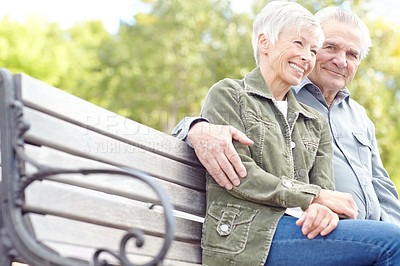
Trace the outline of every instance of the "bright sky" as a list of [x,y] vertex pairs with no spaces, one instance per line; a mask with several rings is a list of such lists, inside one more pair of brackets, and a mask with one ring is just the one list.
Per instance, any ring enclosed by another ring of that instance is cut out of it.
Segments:
[[[19,20],[23,20],[28,14],[35,14],[50,21],[60,23],[62,28],[67,28],[71,26],[76,22],[89,19],[98,19],[102,20],[106,28],[109,32],[116,32],[118,28],[120,19],[129,22],[133,22],[132,15],[141,12],[146,12],[147,8],[142,4],[140,0],[115,0],[111,1],[107,0],[13,0],[11,1],[4,1],[0,9],[0,18],[6,15],[10,16]],[[371,15],[375,16],[384,15],[389,20],[396,22],[400,24],[400,1],[396,0],[374,0],[371,9],[375,11]],[[235,11],[242,12],[249,12],[252,4],[253,0],[232,0],[232,6]]]

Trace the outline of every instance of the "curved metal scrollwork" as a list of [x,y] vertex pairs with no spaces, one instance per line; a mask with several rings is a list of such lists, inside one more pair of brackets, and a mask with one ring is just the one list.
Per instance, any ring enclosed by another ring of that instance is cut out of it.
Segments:
[[[23,119],[23,105],[20,101],[16,100],[11,103],[14,120],[14,129],[12,140],[13,149],[17,156],[19,177],[14,188],[14,201],[16,206],[21,207],[24,202],[24,192],[26,188],[36,180],[44,180],[48,177],[60,174],[75,174],[79,173],[84,175],[101,174],[111,174],[128,176],[139,179],[149,185],[156,193],[160,199],[160,203],[164,209],[165,223],[165,231],[164,242],[158,254],[149,262],[141,265],[156,265],[163,261],[170,246],[174,238],[175,228],[175,222],[172,211],[173,207],[167,195],[153,179],[150,175],[144,173],[130,168],[123,168],[120,170],[98,169],[78,169],[74,170],[51,167],[40,164],[29,157],[24,152],[24,135],[29,129],[29,124]],[[114,257],[121,262],[121,265],[132,266],[140,265],[130,262],[126,253],[126,246],[128,241],[135,239],[137,248],[143,247],[144,241],[144,233],[136,229],[129,229],[122,239],[120,245],[120,249],[119,253],[106,249],[100,249],[95,252],[92,264],[99,266],[111,265],[105,260],[100,259],[101,254],[106,253]],[[25,163],[29,163],[38,170],[34,173],[29,175],[25,173]]]
[[[24,180],[21,184],[17,193],[19,199],[21,198],[26,187],[36,180],[44,180],[46,176],[61,174],[73,174],[80,173],[85,175],[96,174],[109,174],[124,175],[136,178],[138,178],[149,185],[157,194],[164,209],[165,223],[165,227],[166,233],[165,233],[163,246],[157,255],[151,261],[144,264],[135,264],[129,261],[126,252],[126,245],[128,241],[134,238],[136,239],[136,246],[139,248],[143,246],[144,242],[144,234],[141,230],[133,229],[129,229],[122,239],[120,245],[120,253],[118,254],[111,250],[107,249],[100,249],[95,252],[93,259],[94,265],[99,266],[111,265],[104,261],[99,259],[100,254],[107,253],[121,261],[121,265],[132,266],[142,265],[145,266],[156,265],[163,260],[174,238],[175,228],[175,222],[172,211],[173,207],[167,196],[156,183],[152,180],[150,176],[136,170],[125,168],[124,170],[92,169],[81,169],[75,170],[59,169],[46,167],[46,168],[40,170]],[[31,160],[24,155],[25,159]]]

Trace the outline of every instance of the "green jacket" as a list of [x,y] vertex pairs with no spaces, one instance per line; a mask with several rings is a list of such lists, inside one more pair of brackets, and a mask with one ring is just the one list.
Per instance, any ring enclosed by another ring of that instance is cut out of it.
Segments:
[[209,91],[200,114],[216,124],[229,124],[246,133],[255,143],[250,147],[235,141],[233,142],[248,173],[247,177],[241,180],[241,184],[230,191],[226,190],[218,185],[207,172],[207,213],[203,228],[202,244],[204,265],[264,265],[267,258],[274,233],[278,222],[288,207],[300,207],[305,211],[322,188],[334,189],[334,182],[331,160],[333,154],[329,126],[326,121],[316,110],[297,102],[291,90],[287,93],[288,107],[287,121],[277,108],[272,93],[266,85],[257,67],[242,80],[225,79],[215,84]]

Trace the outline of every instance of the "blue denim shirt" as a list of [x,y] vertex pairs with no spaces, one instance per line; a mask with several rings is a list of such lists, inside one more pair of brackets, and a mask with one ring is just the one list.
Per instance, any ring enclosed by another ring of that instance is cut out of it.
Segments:
[[372,122],[368,117],[364,108],[350,97],[350,92],[345,88],[340,91],[337,95],[329,108],[320,90],[309,79],[305,79],[302,83],[297,86],[291,87],[296,99],[316,109],[326,118],[329,123],[333,140],[333,145],[334,153],[333,160],[336,190],[351,193],[359,209],[358,219],[381,220],[400,224],[400,204],[395,186],[390,179],[387,172],[384,168],[380,157],[375,134],[375,129]]

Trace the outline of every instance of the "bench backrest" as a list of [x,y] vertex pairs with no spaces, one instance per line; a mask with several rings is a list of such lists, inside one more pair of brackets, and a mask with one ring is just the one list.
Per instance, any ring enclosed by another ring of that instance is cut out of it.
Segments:
[[[111,263],[122,263],[112,253],[136,263],[148,262],[158,255],[162,248],[169,225],[158,192],[134,175],[142,175],[128,169],[136,169],[152,176],[143,176],[154,181],[165,191],[174,207],[175,237],[163,263],[176,265],[201,264],[201,250],[200,246],[201,230],[205,209],[205,187],[204,170],[190,148],[183,142],[163,133],[104,109],[26,75],[12,75],[4,68],[0,72],[1,106],[2,167],[1,200],[2,221],[0,225],[4,228],[15,227],[6,237],[13,243],[10,249],[3,244],[2,252],[32,263],[42,260],[48,265],[70,263],[76,265],[91,263],[96,250],[106,249],[112,252],[100,252],[100,258],[105,258]],[[132,238],[123,246],[121,240],[127,232],[134,234],[133,228],[142,230],[146,234],[143,248],[136,247]],[[22,137],[24,142],[20,143],[11,128],[23,128],[25,120],[31,126]],[[102,173],[88,171],[81,174],[79,169],[104,169]],[[23,154],[18,157],[14,152],[17,145],[23,147]],[[65,173],[54,174],[50,168],[63,169]],[[38,162],[41,178],[34,175],[38,170],[32,166]],[[23,188],[26,183],[26,188],[19,198],[17,192]],[[127,167],[128,174],[118,174]]]

